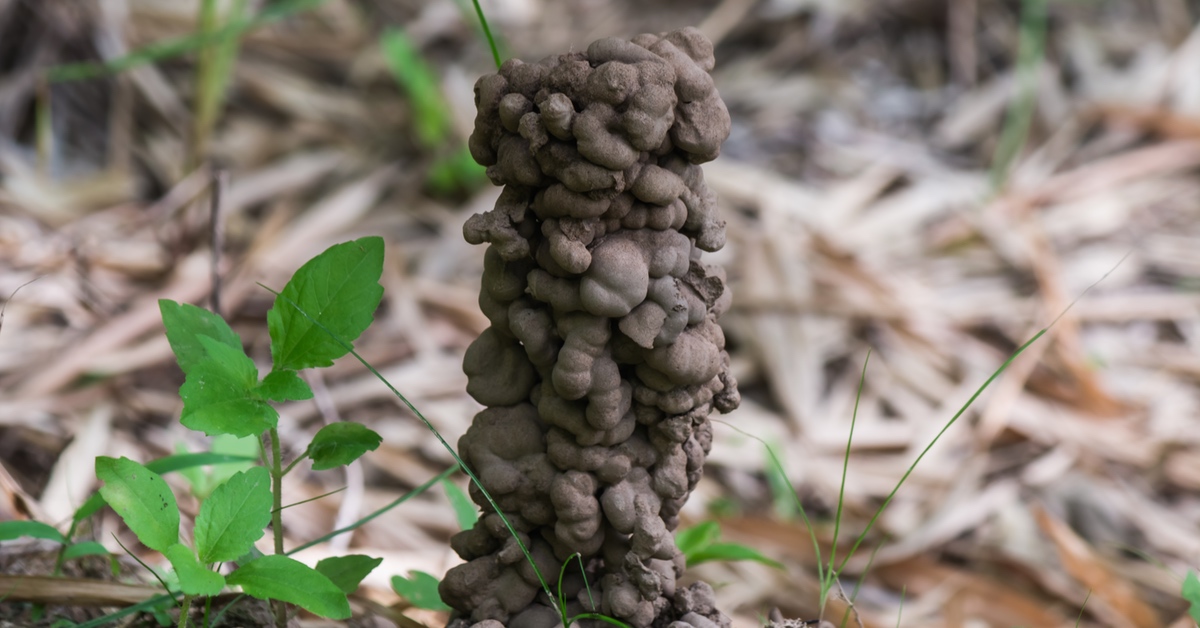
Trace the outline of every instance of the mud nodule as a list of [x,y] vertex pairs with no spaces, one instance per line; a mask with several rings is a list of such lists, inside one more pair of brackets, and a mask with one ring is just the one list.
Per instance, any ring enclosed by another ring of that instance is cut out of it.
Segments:
[[[493,210],[470,217],[463,229],[467,241],[488,244],[479,305],[492,324],[465,353],[468,392],[485,407],[459,442],[459,452],[508,517],[547,582],[556,584],[562,563],[578,552],[584,569],[573,559],[562,582],[569,615],[597,611],[638,627],[728,628],[730,620],[716,609],[710,586],[676,587],[685,564],[672,539],[679,511],[698,482],[712,440],[709,413],[734,410],[740,400],[717,318],[729,305],[722,269],[701,263],[701,252],[721,249],[726,235],[699,165],[716,157],[730,130],[730,118],[709,74],[714,65],[713,46],[697,29],[596,40],[586,50],[528,63],[513,59],[475,84],[477,117],[469,148],[494,183],[505,187]],[[560,623],[533,570],[502,520],[473,486],[472,496],[485,512],[475,529],[456,534],[451,545],[467,562],[450,570],[439,588],[444,600],[455,609],[451,626],[485,628],[552,628]]]

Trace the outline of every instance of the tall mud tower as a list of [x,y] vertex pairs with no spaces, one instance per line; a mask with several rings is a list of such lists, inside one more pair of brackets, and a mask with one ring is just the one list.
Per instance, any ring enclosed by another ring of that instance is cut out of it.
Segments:
[[[556,596],[560,567],[571,557],[562,586],[568,613],[599,612],[638,627],[727,628],[730,620],[715,609],[708,585],[676,586],[685,564],[672,539],[679,511],[698,482],[711,441],[710,411],[730,412],[740,401],[717,319],[729,304],[722,270],[701,263],[701,251],[716,251],[725,244],[724,227],[699,165],[716,157],[730,130],[730,116],[709,75],[714,65],[713,45],[695,28],[596,41],[586,50],[530,63],[511,60],[475,85],[478,119],[469,143],[472,155],[503,190],[493,210],[471,217],[463,229],[469,243],[488,243],[479,303],[492,325],[466,351],[467,391],[485,407],[459,442],[459,453],[495,499]],[[455,611],[453,626],[551,628],[560,620],[516,539],[474,486],[471,495],[486,513],[474,529],[455,535],[451,545],[467,562],[449,571],[439,590]]]

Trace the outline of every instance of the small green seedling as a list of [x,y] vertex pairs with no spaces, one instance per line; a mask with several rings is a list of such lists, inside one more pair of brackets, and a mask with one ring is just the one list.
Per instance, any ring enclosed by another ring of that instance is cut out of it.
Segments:
[[718,542],[721,532],[719,523],[715,521],[706,521],[697,525],[680,530],[676,535],[676,544],[686,559],[688,567],[711,561],[736,561],[749,560],[783,570],[782,564],[765,556],[753,548],[736,543]]
[[[99,493],[146,547],[158,551],[170,561],[184,597],[179,626],[187,626],[189,607],[195,598],[214,596],[229,586],[239,586],[245,594],[276,603],[276,625],[286,625],[286,602],[323,617],[342,619],[351,616],[347,596],[381,560],[359,555],[325,559],[313,569],[283,554],[281,479],[303,459],[310,459],[315,471],[349,464],[381,443],[379,435],[357,423],[334,423],[319,430],[301,457],[284,468],[277,426],[279,416],[271,403],[312,398],[312,391],[297,372],[303,369],[329,366],[348,351],[343,344],[331,340],[326,329],[351,342],[370,324],[382,297],[383,240],[375,236],[333,246],[299,268],[266,316],[271,342],[272,369],[261,379],[257,366],[244,351],[240,338],[220,316],[194,306],[162,299],[160,307],[169,342],[186,377],[180,393],[184,403],[182,425],[217,438],[261,438],[265,434],[270,442],[269,467],[254,466],[234,472],[205,498],[195,521],[192,547],[180,542],[180,514],[173,492],[158,473],[129,459],[101,457],[96,460],[96,474],[104,483]],[[274,555],[258,555],[254,548],[269,523],[274,532]],[[234,562],[238,566],[226,576],[213,567]]]

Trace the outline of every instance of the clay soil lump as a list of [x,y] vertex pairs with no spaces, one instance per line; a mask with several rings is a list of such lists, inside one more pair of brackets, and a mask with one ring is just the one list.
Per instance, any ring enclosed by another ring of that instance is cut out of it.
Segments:
[[[717,319],[729,304],[722,271],[701,262],[701,252],[721,249],[726,236],[699,164],[714,159],[730,130],[730,117],[710,77],[714,61],[712,44],[693,27],[674,32],[597,40],[585,50],[530,63],[511,60],[476,84],[477,119],[469,145],[473,156],[503,190],[493,210],[470,217],[463,230],[468,242],[488,245],[479,304],[492,325],[467,350],[464,366],[470,394],[485,407],[459,442],[460,453],[507,516],[547,582],[556,583],[563,561],[580,554],[592,597],[576,561],[562,582],[569,613],[600,612],[638,627],[727,628],[730,620],[714,608],[708,585],[676,586],[685,564],[671,537],[681,508],[698,482],[711,441],[711,411],[730,412],[740,401]],[[454,536],[452,547],[466,562],[450,570],[439,590],[455,611],[451,626],[551,628],[561,622],[515,538],[476,488],[471,495],[485,512],[477,527]]]

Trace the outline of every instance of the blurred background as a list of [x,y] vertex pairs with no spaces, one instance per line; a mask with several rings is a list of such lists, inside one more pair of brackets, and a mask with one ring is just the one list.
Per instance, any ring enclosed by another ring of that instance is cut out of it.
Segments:
[[[1190,626],[1180,583],[1200,558],[1200,7],[1196,0],[482,0],[502,55],[530,60],[584,47],[594,39],[697,26],[716,42],[715,80],[734,118],[732,135],[706,173],[728,223],[729,244],[710,259],[727,267],[735,304],[723,320],[743,398],[742,408],[721,419],[705,477],[685,511],[684,527],[715,519],[724,541],[745,545],[782,564],[711,561],[688,571],[712,584],[737,627],[754,626],[775,606],[789,619],[821,616],[817,552],[783,475],[796,487],[824,563],[846,564],[828,595],[824,618],[864,626]],[[462,242],[461,225],[499,195],[464,150],[474,115],[472,85],[496,67],[472,5],[460,0],[0,0],[0,518],[64,522],[95,486],[93,457],[120,454],[144,461],[183,450],[230,449],[180,427],[179,373],[159,321],[159,297],[214,307],[230,320],[257,361],[270,362],[264,316],[277,290],[301,263],[335,242],[375,234],[387,239],[384,304],[357,347],[453,444],[479,407],[464,393],[461,353],[487,323],[476,304],[484,250]],[[296,451],[327,421],[360,420],[384,436],[384,444],[350,472],[294,473],[284,486],[290,503],[346,486],[343,493],[287,511],[288,542],[298,545],[363,516],[454,464],[423,425],[358,364],[344,360],[312,378],[316,400],[282,406],[281,433]],[[444,491],[427,491],[340,540],[305,552],[306,561],[349,550],[385,558],[362,591],[379,617],[441,625],[446,616],[398,602],[389,578],[417,569],[440,577],[457,559],[445,542],[460,526]],[[959,410],[1018,347],[1054,322],[953,424]],[[118,552],[112,533],[133,540],[109,512],[88,534]],[[0,573],[21,570],[0,552]]]

